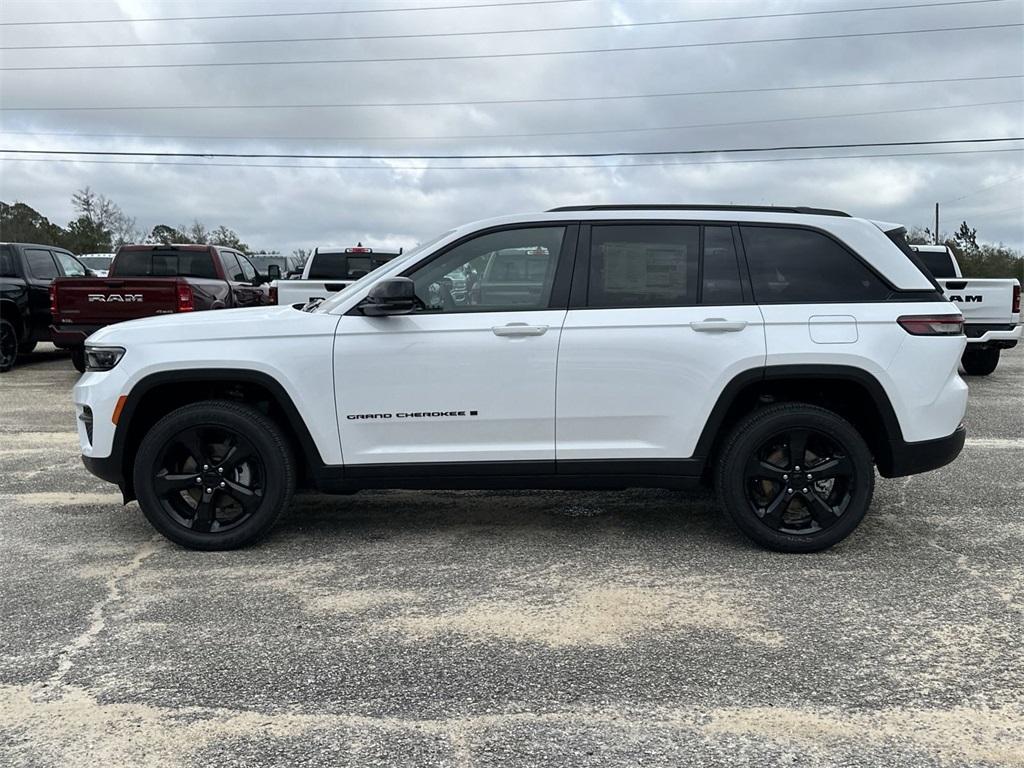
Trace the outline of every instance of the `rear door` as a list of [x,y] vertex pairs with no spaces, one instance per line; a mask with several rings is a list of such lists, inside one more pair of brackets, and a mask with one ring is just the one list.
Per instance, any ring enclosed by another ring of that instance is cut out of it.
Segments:
[[608,471],[674,474],[684,469],[672,463],[693,456],[703,427],[722,389],[737,373],[764,365],[765,341],[762,317],[741,279],[736,228],[728,225],[665,221],[629,222],[584,224],[573,282],[571,305],[563,328],[558,359],[556,441],[559,472],[569,473],[580,466],[573,463],[601,460]]

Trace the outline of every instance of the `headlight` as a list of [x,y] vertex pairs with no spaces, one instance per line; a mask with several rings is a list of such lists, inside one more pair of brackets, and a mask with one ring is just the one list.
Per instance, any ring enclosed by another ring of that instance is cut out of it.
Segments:
[[107,371],[115,367],[125,354],[125,349],[120,347],[112,347],[90,346],[86,345],[85,350],[86,371]]

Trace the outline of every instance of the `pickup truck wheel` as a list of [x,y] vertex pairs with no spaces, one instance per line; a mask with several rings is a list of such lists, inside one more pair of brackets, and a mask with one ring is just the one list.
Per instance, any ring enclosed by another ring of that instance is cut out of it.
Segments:
[[71,360],[74,367],[79,373],[84,373],[86,369],[86,365],[84,347],[79,346],[71,349]]
[[295,488],[295,463],[287,440],[276,423],[257,410],[234,402],[217,400],[188,405],[171,412],[150,429],[140,445],[133,472],[134,486],[142,511],[153,526],[167,538],[187,548],[201,550],[226,550],[248,545],[266,534],[289,504]]
[[16,330],[13,324],[9,321],[5,319],[0,319],[0,372],[5,372],[11,370],[16,362],[18,351],[18,339]]
[[816,406],[801,404],[779,404],[754,412],[733,427],[716,466],[716,484],[720,502],[741,531],[761,546],[782,552],[803,553],[825,550],[847,537],[859,525],[871,502],[874,486],[874,466],[870,452],[863,438],[852,425],[831,411]]
[[982,376],[991,374],[997,367],[1000,357],[1000,348],[976,349],[967,348],[962,356],[961,363],[966,373],[970,375]]

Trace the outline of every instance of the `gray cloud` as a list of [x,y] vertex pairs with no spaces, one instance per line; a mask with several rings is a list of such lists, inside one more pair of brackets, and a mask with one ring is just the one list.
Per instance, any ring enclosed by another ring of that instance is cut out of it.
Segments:
[[[540,162],[532,169],[442,170],[452,162],[350,163],[374,168],[268,168],[260,161],[230,166],[8,162],[0,164],[0,198],[24,200],[62,224],[71,217],[70,191],[87,184],[118,202],[145,227],[201,221],[236,228],[251,244],[282,249],[359,241],[406,246],[452,225],[487,216],[582,202],[721,202],[819,205],[910,225],[931,223],[932,206],[1024,173],[1024,150],[1008,152],[892,158],[732,163],[733,156],[670,159],[681,164],[629,167],[631,160],[593,162],[611,167],[555,168],[575,161]],[[629,151],[936,139],[1023,134],[1024,79],[957,83],[588,102],[387,108],[58,112],[3,112],[3,131],[4,147],[186,151],[463,153]],[[1024,74],[1024,38],[1020,28],[932,34],[493,60],[261,67],[0,73],[1,106],[347,103],[536,98]],[[651,45],[1024,22],[1022,0],[972,5],[621,29],[428,39],[122,49],[2,52],[3,66],[452,55]],[[682,19],[823,8],[794,2],[680,2],[585,0],[557,5],[298,18],[0,28],[1,45],[199,40],[447,32]],[[264,4],[165,0],[115,3],[4,2],[3,20],[127,17],[327,9],[328,4]],[[1024,178],[943,205],[944,229],[967,219],[987,239],[1024,247]],[[444,140],[445,136],[593,131],[762,120],[909,109],[896,114],[609,134]],[[144,136],[277,137],[272,139],[100,138],[81,134],[139,134]],[[1011,104],[939,110],[935,107],[1016,100]],[[857,7],[865,3],[848,0],[828,7]],[[374,137],[323,141],[312,137]]]

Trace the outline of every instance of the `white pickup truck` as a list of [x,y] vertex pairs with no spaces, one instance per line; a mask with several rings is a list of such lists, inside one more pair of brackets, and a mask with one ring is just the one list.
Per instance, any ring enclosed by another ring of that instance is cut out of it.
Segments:
[[954,253],[947,245],[911,245],[938,283],[946,297],[960,309],[964,317],[967,346],[961,361],[965,372],[972,375],[989,375],[997,367],[1001,350],[1015,347],[1022,335],[1021,313],[1021,287],[1019,281],[1013,278],[990,279],[976,278],[964,278]]
[[402,253],[401,249],[396,252],[386,252],[376,251],[360,243],[356,246],[339,250],[316,250],[306,261],[301,276],[296,279],[277,279],[272,284],[272,288],[276,288],[278,305],[306,304],[314,301],[326,299]]

